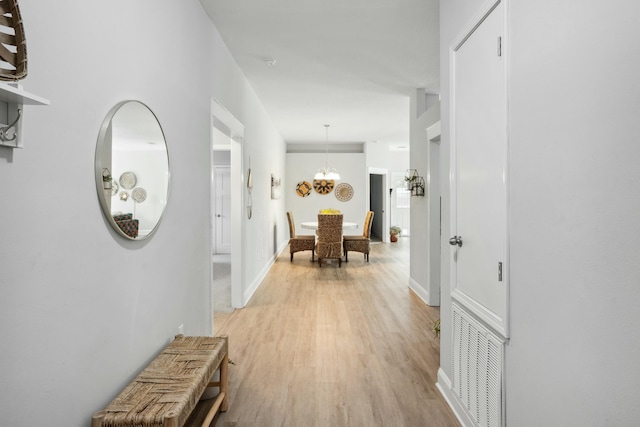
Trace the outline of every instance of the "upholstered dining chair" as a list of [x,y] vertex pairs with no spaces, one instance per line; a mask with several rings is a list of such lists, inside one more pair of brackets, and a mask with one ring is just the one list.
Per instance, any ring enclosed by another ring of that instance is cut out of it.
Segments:
[[374,213],[373,211],[369,211],[366,215],[363,227],[363,236],[357,236],[345,235],[343,238],[343,244],[345,259],[348,263],[348,251],[355,251],[363,253],[366,262],[369,262],[370,243],[371,231]]
[[318,214],[318,222],[316,252],[320,268],[322,265],[322,261],[326,259],[337,259],[340,268],[342,259],[342,232],[343,214]]
[[305,251],[310,250],[312,254],[312,261],[314,261],[315,239],[315,235],[297,235],[295,231],[295,224],[292,213],[289,211],[287,211],[287,217],[289,224],[290,238],[289,242],[290,250],[290,262],[292,262],[294,257],[294,252]]

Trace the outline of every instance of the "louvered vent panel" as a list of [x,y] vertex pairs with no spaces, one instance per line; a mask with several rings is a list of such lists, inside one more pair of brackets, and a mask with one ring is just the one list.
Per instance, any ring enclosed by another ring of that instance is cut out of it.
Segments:
[[454,343],[453,356],[453,390],[467,410],[470,417],[481,427],[502,427],[502,363],[504,343],[494,334],[480,323],[474,319],[460,307],[453,304],[453,339]]

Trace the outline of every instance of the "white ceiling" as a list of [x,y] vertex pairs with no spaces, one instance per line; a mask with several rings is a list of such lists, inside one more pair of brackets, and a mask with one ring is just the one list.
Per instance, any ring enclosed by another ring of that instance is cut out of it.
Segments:
[[[200,0],[239,65],[287,143],[325,142],[325,123],[330,124],[329,141],[349,143],[371,141],[384,142],[393,145],[409,145],[409,95],[417,88],[424,88],[429,93],[439,93],[439,13],[438,0]],[[266,59],[275,59],[275,65],[267,66]]]

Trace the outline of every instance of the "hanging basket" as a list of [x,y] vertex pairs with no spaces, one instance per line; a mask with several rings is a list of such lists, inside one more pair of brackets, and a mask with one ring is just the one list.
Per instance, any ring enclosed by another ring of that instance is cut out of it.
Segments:
[[17,1],[18,0],[0,0],[0,35],[0,80],[9,81],[16,81],[25,78],[27,74],[27,57],[26,42],[23,24]]

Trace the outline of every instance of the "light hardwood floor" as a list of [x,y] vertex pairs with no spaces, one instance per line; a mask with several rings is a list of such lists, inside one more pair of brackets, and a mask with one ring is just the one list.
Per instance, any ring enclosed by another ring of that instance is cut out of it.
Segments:
[[[293,264],[289,262],[288,247],[279,257],[262,284],[245,308],[215,319],[215,335],[229,335],[230,359],[234,362],[229,371],[229,411],[216,416],[212,425],[220,427],[295,426],[305,427],[344,426],[459,426],[457,420],[435,387],[439,358],[439,339],[434,337],[431,326],[439,316],[439,310],[428,306],[409,289],[408,238],[401,238],[398,243],[373,244],[369,263],[364,262],[362,253],[350,253],[350,263],[322,265],[310,262],[310,253],[296,253]],[[201,420],[209,402],[205,401],[199,404],[191,419],[195,422]]]

